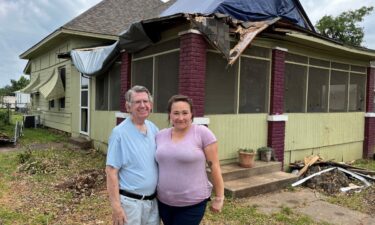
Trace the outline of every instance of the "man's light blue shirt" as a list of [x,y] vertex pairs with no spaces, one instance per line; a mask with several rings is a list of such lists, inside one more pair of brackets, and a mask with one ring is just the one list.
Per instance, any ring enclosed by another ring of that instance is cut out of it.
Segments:
[[155,193],[158,177],[157,165],[155,159],[156,145],[155,140],[155,136],[159,129],[150,121],[146,120],[145,123],[147,127],[147,133],[145,134],[139,131],[132,122],[130,116],[124,120],[124,121],[114,128],[110,137],[106,164],[120,170],[119,171],[119,184],[121,189],[141,195],[150,195]]

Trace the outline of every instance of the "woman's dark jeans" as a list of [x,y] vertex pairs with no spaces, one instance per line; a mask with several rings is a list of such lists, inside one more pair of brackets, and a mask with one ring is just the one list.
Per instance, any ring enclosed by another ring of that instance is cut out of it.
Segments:
[[204,215],[208,199],[205,200],[197,204],[191,206],[179,207],[171,206],[158,201],[158,205],[159,213],[164,225],[199,225]]

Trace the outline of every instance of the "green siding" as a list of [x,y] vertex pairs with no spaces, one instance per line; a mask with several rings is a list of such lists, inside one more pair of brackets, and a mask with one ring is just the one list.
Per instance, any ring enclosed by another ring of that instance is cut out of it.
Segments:
[[239,115],[206,115],[210,120],[209,128],[213,131],[216,136],[218,140],[219,148],[219,156],[221,160],[228,160],[233,159],[237,157],[237,152],[238,148],[243,147],[249,147],[255,149],[259,147],[267,145],[267,114],[241,114]]
[[306,156],[313,154],[318,154],[326,159],[334,159],[338,161],[346,161],[361,158],[364,138],[364,112],[360,112],[356,113],[315,113],[288,114],[288,120],[286,123],[285,156],[285,160],[290,160],[284,162],[287,164],[296,160],[301,160]]

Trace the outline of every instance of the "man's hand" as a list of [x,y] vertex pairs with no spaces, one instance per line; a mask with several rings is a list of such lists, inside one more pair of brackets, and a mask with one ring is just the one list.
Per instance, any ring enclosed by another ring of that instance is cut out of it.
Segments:
[[127,222],[127,218],[125,213],[122,207],[117,207],[113,209],[112,215],[113,225],[123,225]]

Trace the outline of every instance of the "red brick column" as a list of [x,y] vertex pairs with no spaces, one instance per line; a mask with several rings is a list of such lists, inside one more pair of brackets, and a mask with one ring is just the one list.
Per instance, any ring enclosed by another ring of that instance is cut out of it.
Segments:
[[[126,52],[122,52],[121,55],[121,59],[120,78],[120,83],[121,81],[120,88],[120,112],[125,113],[126,113],[125,100],[125,93],[130,89],[131,79],[131,56],[130,54]],[[121,122],[125,119],[121,117],[120,117],[116,117],[116,124],[122,123]]]
[[194,113],[195,117],[202,117],[204,114],[205,83],[206,63],[206,42],[203,36],[196,30],[188,30],[190,31],[180,32],[180,50],[179,73],[179,93],[185,95],[189,96],[193,100],[195,109]]
[[364,137],[363,150],[363,158],[371,158],[374,156],[375,148],[375,119],[374,98],[374,90],[375,72],[375,68],[369,67],[367,70],[367,78],[366,99],[366,104],[365,125]]
[[268,138],[267,145],[274,149],[275,156],[277,160],[283,163],[284,162],[285,128],[285,121],[287,121],[287,116],[283,115],[284,99],[284,84],[285,62],[285,57],[287,49],[277,48],[272,50],[272,63],[271,80],[270,111],[268,119]]

